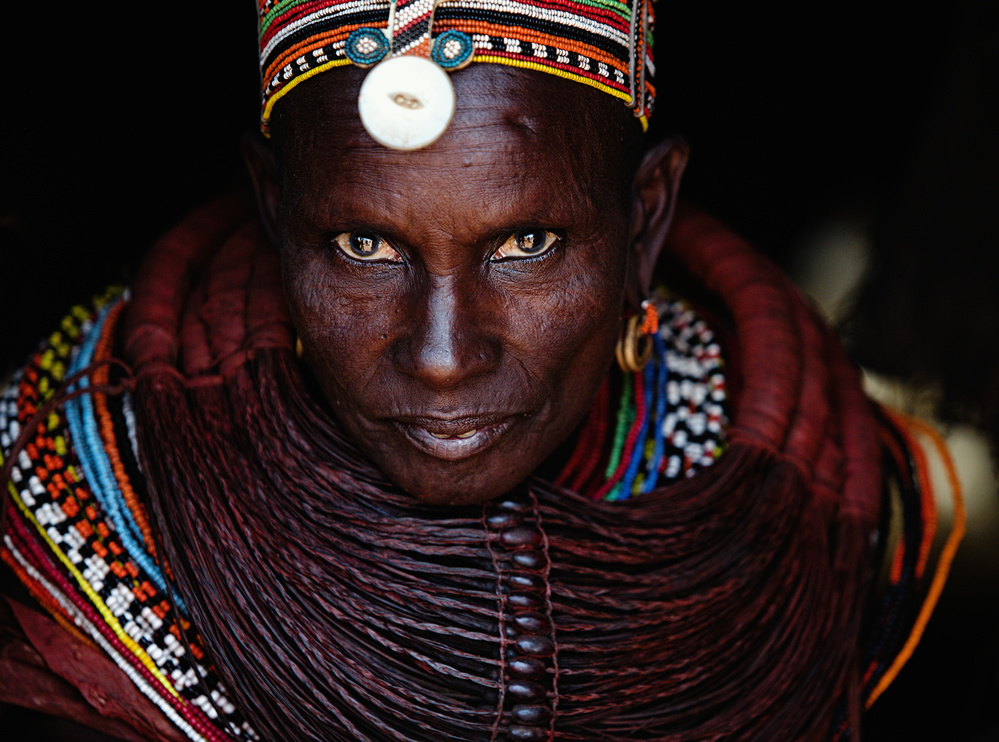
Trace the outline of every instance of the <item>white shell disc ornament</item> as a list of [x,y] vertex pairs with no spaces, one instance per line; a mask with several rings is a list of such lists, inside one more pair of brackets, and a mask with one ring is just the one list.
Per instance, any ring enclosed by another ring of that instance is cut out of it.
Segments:
[[455,93],[448,74],[439,66],[426,57],[403,55],[384,60],[370,70],[362,83],[358,101],[360,118],[369,134],[379,143],[388,148],[407,151],[419,149],[433,143],[449,126],[455,110]]

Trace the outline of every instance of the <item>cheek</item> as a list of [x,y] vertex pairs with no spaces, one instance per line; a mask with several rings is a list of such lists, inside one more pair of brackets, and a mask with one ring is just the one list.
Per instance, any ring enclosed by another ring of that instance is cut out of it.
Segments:
[[609,369],[619,331],[624,292],[625,259],[623,250],[617,251],[605,246],[607,252],[600,254],[600,260],[579,261],[561,274],[555,285],[543,287],[536,295],[529,297],[518,296],[512,292],[506,308],[510,321],[509,352],[516,354],[533,373],[535,380],[543,383],[552,406],[552,414],[559,418],[580,416],[588,406],[590,399]]
[[549,337],[556,339],[555,351],[567,358],[590,353],[607,346],[608,339],[615,337],[624,298],[624,279],[626,267],[625,252],[602,245],[583,254],[569,266],[556,286],[552,286],[546,294],[552,310],[547,312]]
[[351,284],[326,255],[318,255],[313,251],[287,248],[282,251],[282,268],[285,293],[296,330],[306,350],[308,361],[326,395],[333,401],[349,398],[351,389],[371,376],[378,360],[384,353],[393,317],[389,285],[373,289],[369,284],[363,291]]
[[561,397],[568,400],[581,410],[585,410],[610,367],[619,331],[623,294],[621,283],[605,287],[605,291],[596,300],[591,293],[587,301],[579,303],[571,308],[576,348],[567,349],[567,362],[560,374]]

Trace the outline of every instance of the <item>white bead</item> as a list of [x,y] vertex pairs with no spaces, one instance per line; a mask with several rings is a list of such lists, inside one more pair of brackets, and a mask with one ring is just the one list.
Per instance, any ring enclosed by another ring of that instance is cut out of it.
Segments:
[[446,72],[428,58],[404,55],[383,61],[370,70],[361,87],[358,104],[361,119],[367,131],[377,142],[389,148],[408,151],[422,148],[434,142],[449,125],[455,109],[455,96],[452,84]]

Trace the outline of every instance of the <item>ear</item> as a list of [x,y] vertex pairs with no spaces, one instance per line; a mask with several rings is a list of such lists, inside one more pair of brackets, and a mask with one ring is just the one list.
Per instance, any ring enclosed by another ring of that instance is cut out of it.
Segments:
[[266,233],[275,245],[279,245],[277,224],[281,190],[277,159],[269,142],[258,131],[244,136],[241,143],[243,157],[252,181],[258,208]]
[[670,226],[675,207],[680,180],[688,159],[689,149],[686,142],[678,138],[671,138],[658,143],[645,154],[636,172],[632,189],[631,230],[631,255],[626,299],[637,311],[650,288],[656,264]]

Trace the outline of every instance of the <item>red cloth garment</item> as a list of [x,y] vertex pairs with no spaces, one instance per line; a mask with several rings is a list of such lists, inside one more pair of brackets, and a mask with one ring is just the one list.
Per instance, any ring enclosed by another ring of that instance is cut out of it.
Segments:
[[129,742],[155,741],[176,742],[185,738],[154,705],[150,703],[99,649],[75,637],[45,615],[8,597],[0,606],[0,629],[3,639],[0,655],[0,702],[38,711]]

